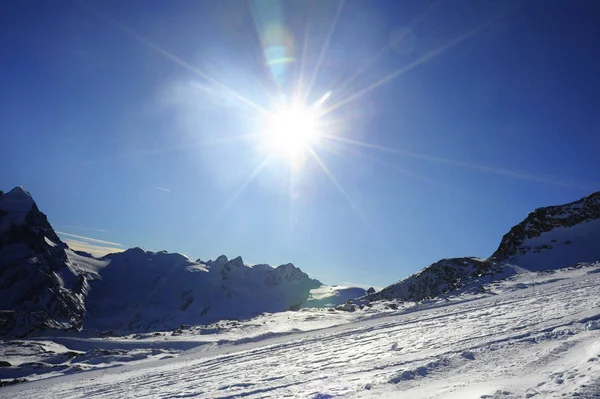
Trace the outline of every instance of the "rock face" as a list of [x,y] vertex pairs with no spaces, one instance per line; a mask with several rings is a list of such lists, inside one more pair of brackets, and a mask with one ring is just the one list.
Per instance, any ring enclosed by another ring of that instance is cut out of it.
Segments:
[[62,243],[50,225],[45,215],[40,212],[30,195],[22,187],[18,187],[0,197],[0,293],[0,334],[5,334],[10,331],[15,334],[25,334],[34,329],[51,328],[81,328],[84,310],[84,299],[87,286],[86,278],[69,268],[68,260],[65,252],[66,244]]
[[371,301],[375,301],[385,299],[396,299],[404,301],[419,301],[436,297],[460,288],[463,288],[477,279],[492,275],[499,270],[490,262],[486,260],[470,257],[458,258],[443,259],[400,281],[385,288],[379,292],[368,294],[365,298]]
[[529,214],[526,219],[512,228],[503,238],[498,248],[488,260],[495,262],[508,262],[531,270],[552,269],[572,266],[579,262],[590,262],[600,259],[600,191],[569,204],[539,208]]

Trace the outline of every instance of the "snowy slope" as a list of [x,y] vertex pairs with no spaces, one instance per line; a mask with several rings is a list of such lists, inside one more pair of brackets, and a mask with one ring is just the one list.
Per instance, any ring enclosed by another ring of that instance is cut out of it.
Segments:
[[509,257],[506,261],[512,263],[529,270],[544,270],[549,266],[553,268],[560,268],[572,266],[579,262],[591,262],[600,259],[600,219],[586,221],[570,227],[556,227],[549,231],[541,233],[539,236],[525,239],[519,247],[520,254]]
[[[526,280],[517,275],[495,287],[498,295],[425,310],[370,319],[334,327],[265,339],[242,340],[236,345],[203,346],[181,353],[178,357],[71,375],[0,388],[0,398],[93,397],[99,398],[132,397],[163,398],[278,398],[287,397],[316,399],[331,398],[554,398],[565,397],[600,398],[600,263],[556,272],[525,273],[529,277],[536,275],[540,282],[534,287],[518,288]],[[164,342],[163,336],[155,342]]]
[[530,270],[555,269],[572,266],[579,262],[588,262],[600,260],[600,191],[572,203],[562,205],[540,208],[528,215],[526,219],[511,229],[503,238],[498,248],[490,258],[491,261],[502,263],[511,263]]
[[42,335],[22,340],[9,340],[0,342],[0,357],[11,364],[0,371],[3,381],[24,378],[30,381],[88,370],[145,362],[185,355],[185,350],[191,349],[205,352],[252,342],[281,339],[306,332],[352,323],[376,322],[391,315],[409,314],[481,299],[493,295],[511,294],[517,291],[538,290],[548,286],[584,279],[600,273],[600,263],[590,265],[582,264],[572,268],[546,272],[526,272],[515,274],[509,278],[484,285],[484,291],[471,294],[463,293],[457,296],[414,303],[404,302],[392,307],[390,302],[376,302],[352,312],[336,311],[329,309],[307,308],[294,312],[264,313],[253,319],[242,321],[219,321],[208,325],[184,326],[172,331],[133,334],[115,337],[98,337],[85,332],[56,333],[52,335]]
[[307,308],[314,307],[320,308],[321,307],[334,307],[346,302],[349,300],[360,297],[365,295],[367,291],[363,288],[350,286],[330,286],[324,285],[310,291],[310,297],[303,303],[303,307]]
[[104,259],[110,263],[99,272],[100,278],[92,282],[90,293],[86,302],[87,308],[85,328],[111,330],[119,332],[137,331],[141,332],[173,329],[182,324],[203,324],[222,319],[241,319],[253,317],[263,312],[277,312],[300,306],[307,298],[311,289],[321,286],[319,281],[311,279],[299,269],[290,264],[282,265],[276,268],[266,265],[246,266],[240,256],[230,260],[221,255],[216,261],[201,263],[193,262],[183,254],[145,251],[141,248],[133,248],[121,253],[108,255]]

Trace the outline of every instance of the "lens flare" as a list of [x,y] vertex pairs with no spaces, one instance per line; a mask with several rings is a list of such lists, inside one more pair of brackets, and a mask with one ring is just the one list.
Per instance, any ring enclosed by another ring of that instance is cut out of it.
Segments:
[[283,154],[292,160],[303,154],[313,146],[318,140],[320,135],[317,125],[317,117],[311,109],[298,106],[281,108],[276,111],[269,117],[267,131],[267,138],[272,151],[278,154]]

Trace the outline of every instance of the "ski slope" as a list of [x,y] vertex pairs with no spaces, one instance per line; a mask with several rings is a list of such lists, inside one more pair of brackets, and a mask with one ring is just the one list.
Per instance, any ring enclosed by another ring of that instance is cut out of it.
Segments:
[[572,270],[536,275],[535,286],[525,284],[529,277],[505,285],[500,294],[476,299],[452,302],[447,305],[396,315],[377,317],[317,330],[294,333],[265,339],[263,335],[237,342],[198,346],[172,358],[68,375],[0,388],[0,398],[75,398],[84,397],[107,398],[284,398],[388,398],[399,397],[422,398],[544,398],[563,397],[600,398],[600,265],[596,263]]

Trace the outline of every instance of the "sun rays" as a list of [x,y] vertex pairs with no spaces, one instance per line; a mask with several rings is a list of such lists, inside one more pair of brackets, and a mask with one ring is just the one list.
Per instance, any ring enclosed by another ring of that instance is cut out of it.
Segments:
[[[344,125],[350,125],[349,116],[340,116],[339,111],[415,68],[451,50],[490,27],[498,18],[492,19],[465,30],[459,35],[419,57],[349,92],[350,87],[366,75],[367,70],[378,64],[389,49],[390,43],[374,46],[373,56],[354,68],[350,68],[342,82],[333,87],[322,87],[321,73],[338,26],[344,18],[345,0],[338,0],[332,10],[327,28],[318,46],[311,47],[311,20],[304,21],[304,29],[296,36],[284,17],[286,3],[275,0],[267,3],[272,8],[265,8],[265,3],[248,0],[249,11],[263,55],[264,65],[270,75],[270,81],[256,82],[256,86],[264,87],[275,83],[277,93],[271,95],[267,105],[243,93],[241,89],[216,78],[92,6],[82,4],[89,10],[140,44],[190,72],[204,84],[196,86],[208,96],[218,96],[220,92],[239,105],[250,110],[260,126],[258,132],[151,151],[143,151],[140,155],[149,155],[211,145],[221,145],[241,141],[247,142],[249,151],[261,146],[267,148],[266,154],[247,176],[215,215],[213,223],[226,213],[261,173],[265,173],[274,157],[281,156],[287,159],[289,168],[289,197],[290,229],[292,229],[294,200],[297,195],[295,181],[303,162],[312,162],[326,175],[327,180],[358,218],[369,225],[368,219],[355,202],[323,155],[322,149],[335,152],[333,145],[377,153],[383,153],[490,174],[554,185],[573,186],[565,182],[525,173],[386,146],[345,136]],[[437,180],[385,162],[378,163],[422,179]],[[368,158],[378,162],[378,157],[369,155]],[[270,10],[268,14],[261,15],[266,9]],[[301,50],[297,55],[296,47]]]

